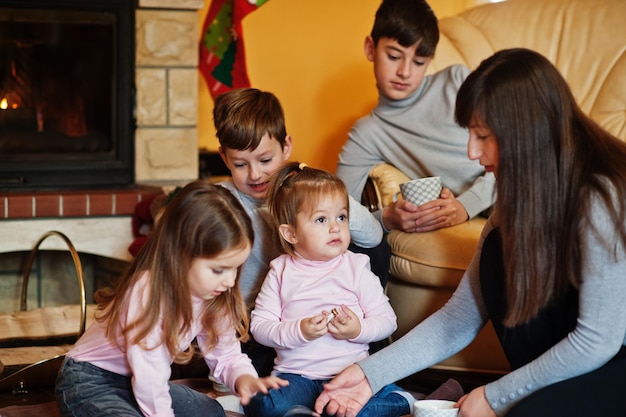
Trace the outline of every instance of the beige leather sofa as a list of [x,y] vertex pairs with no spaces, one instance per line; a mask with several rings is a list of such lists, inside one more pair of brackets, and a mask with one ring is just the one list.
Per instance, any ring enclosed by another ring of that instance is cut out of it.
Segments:
[[[435,58],[429,70],[433,72],[452,64],[461,63],[473,68],[497,50],[513,47],[526,47],[540,52],[555,64],[569,83],[582,109],[601,125],[622,139],[626,139],[626,0],[507,0],[500,3],[487,4],[468,10],[457,16],[440,20],[441,38]],[[397,338],[444,304],[456,287],[474,252],[485,219],[475,219],[458,226],[429,233],[417,234],[394,231],[387,236],[392,249],[391,266],[387,292],[398,317],[398,329],[392,338]],[[489,325],[468,348],[437,366],[444,369],[506,372],[509,366]],[[398,184],[410,179],[390,165],[378,165],[370,174],[370,187],[364,194],[364,203],[375,208],[376,204],[389,205],[398,189]]]

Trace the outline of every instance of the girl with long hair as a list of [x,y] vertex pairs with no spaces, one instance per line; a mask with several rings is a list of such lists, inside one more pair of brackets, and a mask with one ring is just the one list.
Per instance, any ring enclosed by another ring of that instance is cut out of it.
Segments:
[[249,254],[254,237],[251,223],[243,208],[227,189],[203,181],[194,181],[176,194],[165,210],[148,240],[116,287],[99,290],[94,297],[99,306],[96,319],[68,353],[58,376],[56,387],[57,402],[63,416],[178,416],[224,416],[225,412],[218,402],[185,386],[169,382],[172,362],[183,364],[189,362],[196,352],[192,340],[196,339],[200,350],[207,364],[217,378],[226,383],[245,405],[256,392],[279,387],[285,382],[273,377],[259,379],[247,356],[241,353],[240,340],[248,337],[247,311],[238,287],[239,271]]

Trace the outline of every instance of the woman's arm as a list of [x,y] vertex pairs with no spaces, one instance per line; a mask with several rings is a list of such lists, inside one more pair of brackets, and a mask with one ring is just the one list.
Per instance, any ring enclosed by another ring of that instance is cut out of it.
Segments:
[[371,396],[373,392],[378,392],[382,387],[428,367],[460,351],[474,339],[487,321],[487,314],[482,298],[478,273],[481,247],[484,238],[493,228],[493,222],[490,218],[484,229],[477,250],[457,289],[446,305],[415,327],[403,337],[377,353],[345,369],[326,386],[316,403],[316,411],[320,412],[327,406],[326,411],[330,414],[354,416]]
[[592,225],[584,232],[582,254],[584,261],[582,281],[579,293],[579,314],[575,329],[565,338],[535,360],[494,382],[486,385],[486,394],[491,406],[500,415],[521,399],[545,386],[581,375],[599,368],[611,359],[624,344],[626,332],[626,310],[623,306],[626,295],[626,249],[610,237],[615,236],[615,226],[610,220],[605,205],[596,199],[590,211],[593,215]]

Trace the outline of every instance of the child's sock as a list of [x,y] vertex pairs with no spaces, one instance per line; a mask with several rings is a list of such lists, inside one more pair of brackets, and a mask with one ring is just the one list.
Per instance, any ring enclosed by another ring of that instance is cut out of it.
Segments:
[[225,411],[231,411],[236,412],[244,415],[244,409],[240,402],[239,397],[232,395],[223,395],[215,397],[215,400],[221,404]]

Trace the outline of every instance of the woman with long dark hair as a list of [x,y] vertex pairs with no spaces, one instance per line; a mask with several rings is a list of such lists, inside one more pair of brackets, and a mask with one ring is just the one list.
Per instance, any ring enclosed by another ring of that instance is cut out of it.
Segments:
[[340,416],[354,416],[370,396],[381,387],[439,362],[466,347],[490,319],[512,368],[510,373],[465,395],[458,403],[460,417],[585,416],[603,417],[624,414],[620,398],[626,390],[626,228],[626,144],[597,125],[579,108],[565,80],[545,57],[526,49],[512,49],[497,52],[470,74],[457,93],[456,122],[469,129],[468,155],[497,176],[497,198],[495,209],[483,231],[478,250],[457,289],[445,306],[389,347],[341,372],[326,388],[316,403],[317,410]]

